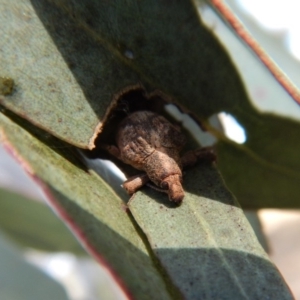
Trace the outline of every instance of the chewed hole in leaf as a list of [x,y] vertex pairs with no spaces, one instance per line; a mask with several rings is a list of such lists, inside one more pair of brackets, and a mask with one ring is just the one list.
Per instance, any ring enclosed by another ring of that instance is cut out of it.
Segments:
[[245,143],[247,139],[246,134],[246,132],[242,125],[238,122],[236,118],[230,114],[225,112],[222,112],[218,114],[219,119],[224,129],[224,132],[227,137],[233,141],[239,144],[241,144]]
[[111,106],[103,125],[100,133],[96,139],[95,142],[96,147],[98,147],[102,144],[114,144],[115,142],[114,138],[116,134],[117,129],[120,122],[130,114],[137,111],[146,110],[152,111],[156,112],[160,114],[164,112],[163,108],[166,102],[163,95],[157,92],[148,93],[143,87],[139,85],[130,86],[121,91],[115,95],[113,101],[113,105]]
[[86,163],[90,169],[92,169],[108,183],[118,195],[121,198],[126,202],[130,199],[121,185],[126,178],[124,174],[128,177],[141,173],[129,165],[121,161],[108,153],[105,149],[104,145],[116,145],[115,137],[117,136],[118,127],[122,120],[132,113],[138,111],[147,110],[156,112],[160,114],[164,114],[164,106],[166,102],[163,95],[155,92],[149,93],[141,86],[134,86],[125,89],[115,96],[114,105],[112,106],[104,123],[102,129],[95,142],[96,147],[91,151],[88,150],[80,151]]

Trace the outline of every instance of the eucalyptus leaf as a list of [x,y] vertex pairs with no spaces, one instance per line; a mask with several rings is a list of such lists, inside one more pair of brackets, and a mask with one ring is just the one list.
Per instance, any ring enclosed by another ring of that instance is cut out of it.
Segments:
[[[185,179],[186,196],[181,207],[168,207],[169,203],[165,195],[152,191],[138,192],[129,205],[134,217],[144,232],[159,262],[150,253],[143,233],[137,231],[133,221],[122,207],[122,202],[105,184],[101,179],[92,172],[86,172],[80,164],[71,146],[65,145],[57,139],[41,134],[39,130],[19,120],[23,127],[31,128],[32,134],[27,132],[2,114],[0,120],[2,131],[2,143],[21,159],[18,153],[22,153],[22,163],[33,169],[28,170],[43,182],[53,205],[80,237],[84,239],[85,243],[98,259],[100,255],[122,279],[131,294],[140,299],[153,299],[159,290],[161,300],[182,297],[192,299],[200,294],[205,300],[219,295],[214,283],[218,280],[218,286],[222,286],[224,299],[228,296],[238,296],[245,297],[249,292],[249,286],[254,284],[257,288],[251,290],[254,296],[262,292],[266,295],[279,295],[281,299],[291,299],[288,289],[275,267],[267,258],[237,203],[228,191],[224,188],[224,184],[216,170],[207,165],[203,165],[188,172]],[[204,278],[214,278],[209,285],[206,280],[198,280]],[[47,147],[45,141],[52,147]]]
[[299,199],[300,191],[300,187],[298,183],[300,179],[300,157],[297,150],[300,146],[300,123],[290,119],[268,114],[259,113],[245,103],[241,108],[229,111],[245,129],[247,138],[245,144],[238,144],[225,138],[222,133],[216,133],[220,138],[216,146],[218,157],[218,166],[228,187],[232,191],[239,201],[243,208],[257,209],[260,208],[299,208],[300,203]]
[[165,198],[156,192],[148,190],[144,193],[140,192],[130,201],[129,206],[135,218],[147,236],[153,250],[177,287],[186,299],[292,299],[289,290],[275,266],[271,262],[259,243],[251,227],[235,199],[226,189],[218,171],[214,167],[203,164],[187,172],[184,182],[186,194],[181,207],[166,207]]
[[15,82],[14,92],[8,96],[0,96],[0,102],[8,108],[56,136],[82,148],[92,148],[94,133],[99,122],[103,122],[105,114],[114,96],[123,89],[131,85],[142,85],[150,91],[158,88],[192,111],[196,110],[202,118],[236,105],[245,97],[243,90],[234,88],[241,82],[225,52],[218,42],[202,24],[197,14],[196,7],[190,1],[151,1],[143,2],[115,0],[110,2],[90,0],[86,1],[26,0],[0,0],[0,18],[2,22],[0,47],[2,51],[0,59],[1,76],[10,76]]
[[78,255],[82,255],[86,254],[74,237],[66,227],[62,221],[57,218],[45,204],[37,201],[28,199],[23,196],[1,189],[0,190],[0,227],[7,235],[18,243],[24,246],[46,251],[67,251]]
[[[231,143],[222,142],[218,144],[219,161],[218,165],[229,187],[232,191],[240,200],[241,205],[245,208],[295,208],[299,207],[299,201],[300,189],[298,184],[300,177],[299,172],[279,165],[275,162],[273,163],[263,159],[245,147],[238,146]],[[280,149],[278,144],[278,149],[274,148],[274,155],[270,154],[270,157],[281,154],[275,151]],[[284,148],[280,153],[284,153]],[[242,178],[239,174],[243,174]]]
[[[32,134],[23,129],[4,115],[0,113],[0,127],[1,139],[4,144],[20,161],[45,190],[52,205],[74,231],[88,249],[100,263],[108,267],[112,273],[117,275],[126,286],[130,294],[139,299],[153,299],[159,289],[161,299],[170,299],[169,289],[172,292],[172,284],[168,283],[168,290],[161,274],[156,269],[142,238],[140,233],[132,223],[131,218],[128,214],[121,199],[104,183],[102,179],[93,172],[88,172],[78,159],[77,151],[72,147],[44,134],[44,133],[21,120],[23,127],[31,128]],[[51,148],[44,143],[50,144]]]
[[[300,158],[298,154],[300,125],[300,109],[299,105],[276,80],[262,64],[259,58],[254,56],[251,48],[245,47],[245,43],[231,27],[224,26],[224,20],[218,15],[208,21],[207,13],[212,11],[207,7],[208,1],[196,0],[200,14],[205,18],[207,26],[211,29],[211,34],[215,35],[225,46],[247,88],[247,94],[243,93],[244,88],[242,84],[237,84],[234,88],[240,90],[239,94],[244,94],[241,101],[237,101],[235,106],[228,106],[224,111],[231,114],[245,130],[246,142],[241,145],[228,140],[219,132],[215,135],[219,137],[219,142],[216,146],[218,154],[218,165],[227,185],[237,198],[242,207],[251,209],[266,208],[299,208],[299,202],[300,188],[298,183],[300,174]],[[261,110],[254,109],[253,103]],[[199,115],[201,111],[194,111]],[[281,76],[279,70],[277,76]],[[214,3],[211,9],[214,10]],[[282,74],[283,78],[287,74]],[[272,113],[263,112],[265,110]]]
[[[245,208],[274,207],[299,207],[300,186],[294,183],[299,180],[299,169],[300,159],[297,152],[298,133],[300,129],[299,122],[257,112],[250,104],[242,83],[228,56],[218,42],[202,24],[194,5],[188,2],[167,3],[154,1],[142,3],[117,1],[108,3],[100,1],[37,1],[33,0],[11,1],[0,0],[0,17],[2,21],[0,47],[2,51],[0,58],[1,76],[11,77],[16,83],[12,94],[0,97],[0,102],[7,107],[56,136],[82,148],[92,148],[95,131],[98,125],[102,126],[108,108],[115,95],[126,87],[133,85],[143,85],[149,90],[160,89],[171,97],[176,102],[185,107],[199,117],[205,118],[215,112],[226,111],[235,116],[245,128],[248,139],[243,149],[237,145],[220,142],[218,146],[220,168],[227,184]],[[231,164],[226,158],[233,157],[233,153],[239,153],[235,164]],[[244,180],[239,178],[242,173],[246,176]]]
[[263,226],[258,214],[258,211],[244,210],[244,213],[246,217],[254,231],[258,240],[265,251],[266,253],[270,254],[271,251],[268,242],[266,235],[265,235],[263,230]]
[[1,300],[41,300],[39,299],[49,300],[57,299],[61,300],[65,300],[69,299],[63,287],[59,283],[55,281],[40,270],[37,269],[25,261],[20,252],[17,251],[16,247],[5,238],[1,232],[0,237],[0,280]]

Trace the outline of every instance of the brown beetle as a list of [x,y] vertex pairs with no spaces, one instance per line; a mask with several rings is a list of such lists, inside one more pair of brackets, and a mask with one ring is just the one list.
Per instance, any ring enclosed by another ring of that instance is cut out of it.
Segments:
[[117,158],[139,170],[145,171],[146,174],[137,175],[129,178],[123,183],[123,187],[131,195],[150,180],[162,191],[167,192],[170,200],[180,204],[184,197],[184,191],[182,187],[182,168],[188,166],[195,164],[200,159],[204,159],[215,160],[215,155],[211,147],[208,147],[188,152],[180,158],[180,152],[185,144],[186,140],[181,131],[162,116],[150,111],[137,111],[126,117],[120,124],[117,132],[116,141],[117,146],[112,145],[105,148]]

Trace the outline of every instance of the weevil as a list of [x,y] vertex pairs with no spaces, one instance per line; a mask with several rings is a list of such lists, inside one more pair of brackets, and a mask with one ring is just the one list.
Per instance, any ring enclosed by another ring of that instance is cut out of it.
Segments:
[[180,153],[186,143],[186,139],[180,128],[172,124],[164,117],[156,113],[149,111],[136,111],[125,118],[120,124],[117,130],[116,139],[116,145],[108,145],[105,147],[109,153],[125,163],[130,165],[137,169],[146,172],[129,178],[123,184],[123,188],[131,195],[144,185],[151,181],[156,185],[158,189],[167,193],[171,201],[180,204],[184,197],[184,191],[182,185],[182,168],[194,165],[198,160],[207,159],[212,161],[215,160],[215,153],[211,147],[204,147],[199,149],[186,152],[182,157]]

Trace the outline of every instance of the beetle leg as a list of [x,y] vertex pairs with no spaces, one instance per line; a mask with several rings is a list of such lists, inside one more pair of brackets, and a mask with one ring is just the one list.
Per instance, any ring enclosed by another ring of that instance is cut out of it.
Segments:
[[137,139],[137,143],[135,144],[139,151],[143,153],[145,156],[149,156],[151,154],[155,151],[155,148],[154,148],[143,138],[139,136]]
[[136,175],[128,178],[122,185],[123,187],[126,191],[130,195],[134,193],[140,188],[144,185],[145,185],[157,191],[165,193],[168,193],[168,189],[164,189],[159,187],[152,183],[151,182],[147,174],[139,174],[141,175]]
[[140,174],[128,178],[122,185],[126,192],[131,195],[144,185],[150,180],[147,174]]
[[134,141],[132,141],[125,146],[122,152],[122,155],[123,161],[134,161],[138,163],[142,164],[145,159],[155,151],[156,150],[141,137],[139,137]]
[[205,147],[198,149],[189,151],[184,154],[181,158],[181,162],[183,167],[185,168],[186,167],[192,166],[199,161],[210,161],[212,162],[216,160],[216,154],[213,148],[211,147]]

